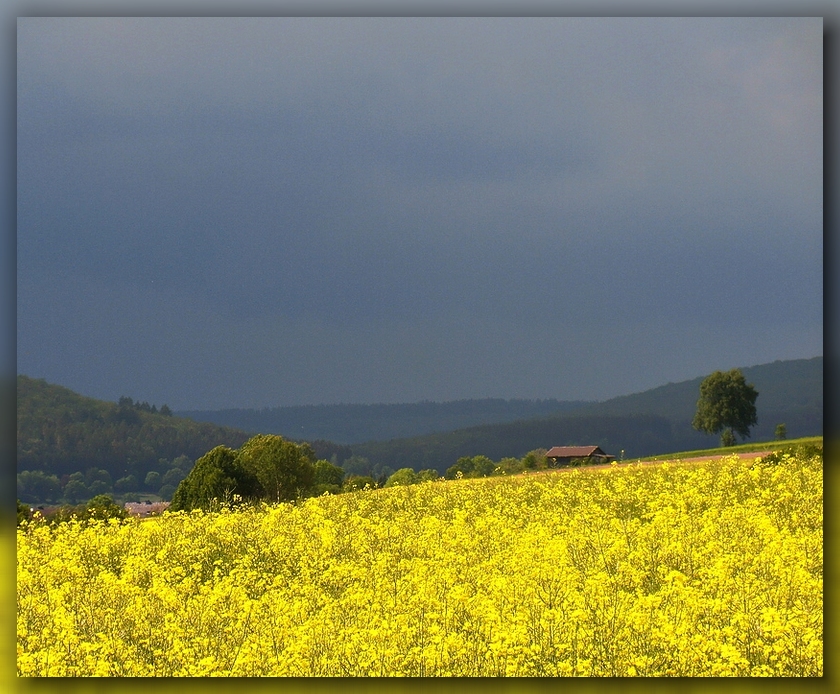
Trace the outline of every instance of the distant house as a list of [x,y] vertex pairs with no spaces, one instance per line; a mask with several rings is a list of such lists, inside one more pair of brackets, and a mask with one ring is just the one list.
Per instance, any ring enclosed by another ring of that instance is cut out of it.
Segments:
[[599,446],[584,446],[562,447],[556,446],[547,451],[546,457],[552,461],[554,466],[568,465],[578,461],[592,464],[603,463],[607,463],[614,459],[614,456],[608,456]]

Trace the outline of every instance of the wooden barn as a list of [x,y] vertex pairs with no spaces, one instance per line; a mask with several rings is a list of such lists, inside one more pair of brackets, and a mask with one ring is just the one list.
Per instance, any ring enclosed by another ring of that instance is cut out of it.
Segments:
[[590,464],[607,463],[614,460],[614,456],[608,456],[599,446],[578,446],[564,447],[556,446],[547,451],[546,456],[556,466],[569,465],[573,463]]

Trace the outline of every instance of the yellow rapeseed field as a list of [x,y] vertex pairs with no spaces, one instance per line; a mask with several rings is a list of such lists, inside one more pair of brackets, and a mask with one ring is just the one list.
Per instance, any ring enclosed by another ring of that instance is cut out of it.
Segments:
[[749,464],[734,458],[710,462],[550,472],[523,476],[435,482],[311,499],[296,503],[239,510],[166,514],[159,519],[21,526],[17,535],[17,669],[20,676],[199,676],[203,675],[332,676],[820,676],[823,672],[823,526],[822,457],[786,457],[777,464]]

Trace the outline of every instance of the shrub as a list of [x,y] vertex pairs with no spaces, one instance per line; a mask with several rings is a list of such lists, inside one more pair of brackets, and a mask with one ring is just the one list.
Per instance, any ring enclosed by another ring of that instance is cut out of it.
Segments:
[[384,486],[387,488],[395,486],[407,486],[415,484],[419,481],[416,473],[412,468],[406,467],[398,470],[389,477]]

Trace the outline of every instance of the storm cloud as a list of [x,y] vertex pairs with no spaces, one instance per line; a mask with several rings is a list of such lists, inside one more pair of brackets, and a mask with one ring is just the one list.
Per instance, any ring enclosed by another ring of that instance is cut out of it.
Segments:
[[125,394],[178,409],[344,402],[401,402],[479,397],[601,399],[720,369],[822,354],[823,87],[821,18],[36,18],[18,20],[18,371],[110,400]]

